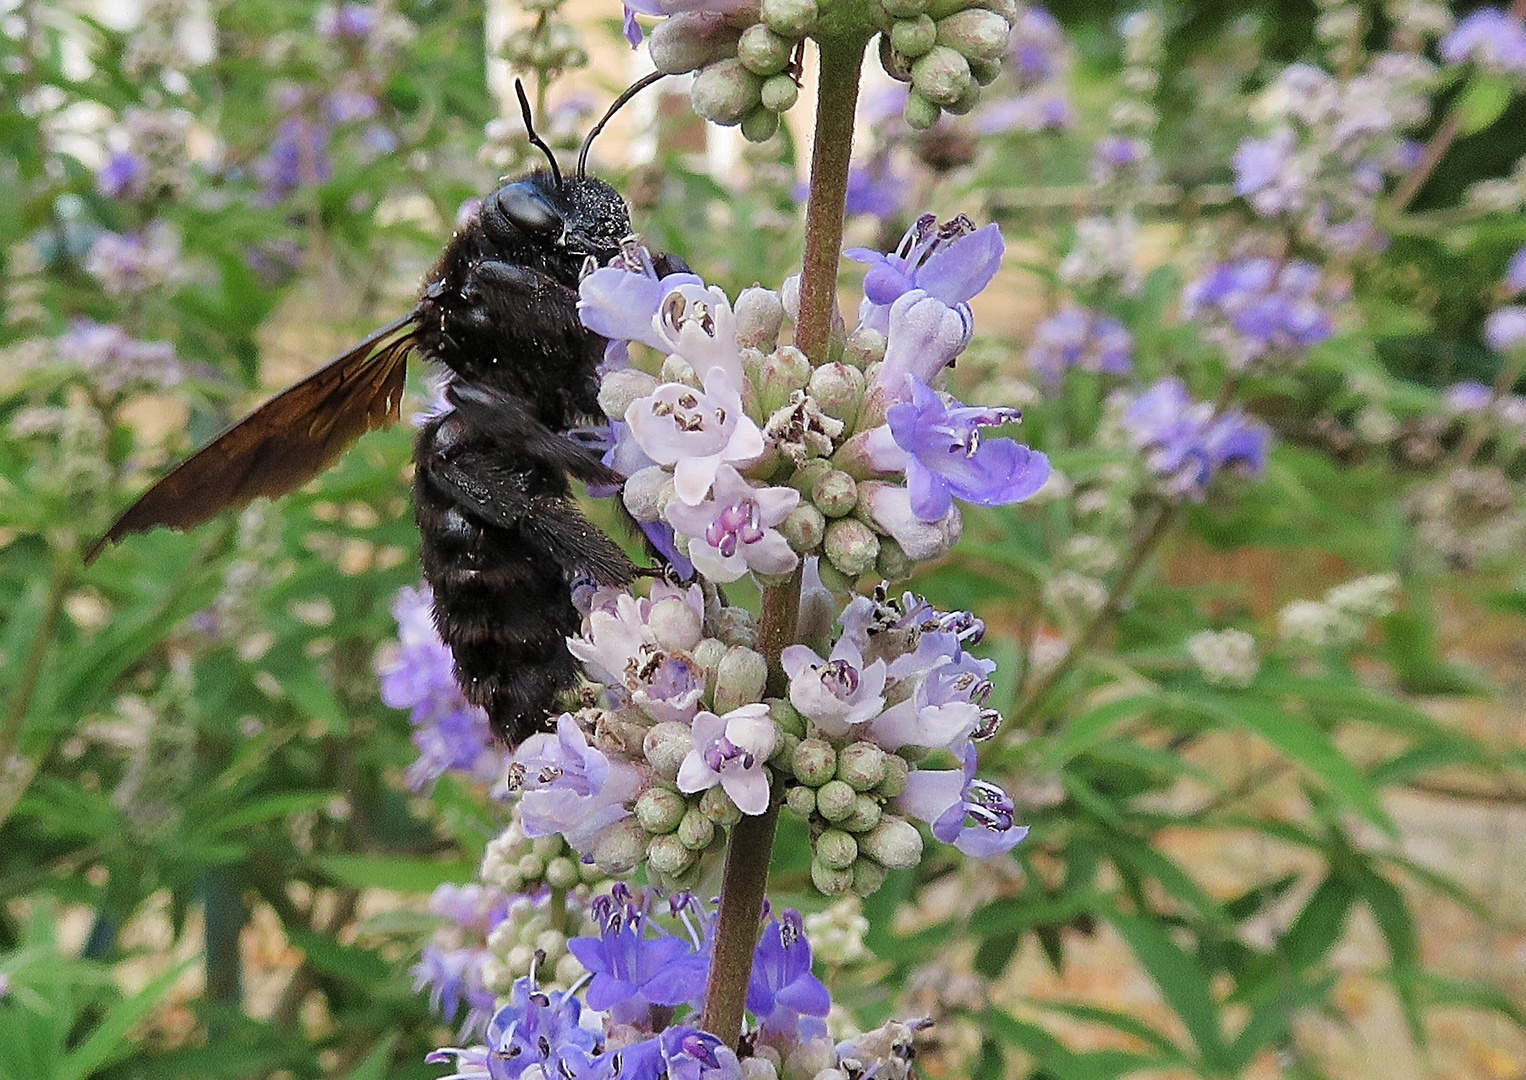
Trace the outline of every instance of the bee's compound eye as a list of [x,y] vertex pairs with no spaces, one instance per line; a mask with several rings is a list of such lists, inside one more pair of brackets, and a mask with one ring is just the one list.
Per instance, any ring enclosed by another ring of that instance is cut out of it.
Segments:
[[557,232],[562,228],[562,219],[540,191],[524,181],[503,185],[487,197],[483,207],[483,222],[496,231],[538,234],[549,234]]

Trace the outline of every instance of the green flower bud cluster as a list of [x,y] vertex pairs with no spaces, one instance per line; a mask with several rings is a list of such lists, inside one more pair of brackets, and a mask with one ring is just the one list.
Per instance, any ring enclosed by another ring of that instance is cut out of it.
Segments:
[[[515,980],[529,974],[533,964],[539,986],[560,988],[569,987],[586,973],[584,968],[567,949],[568,938],[600,932],[597,924],[587,914],[586,901],[569,904],[563,913],[561,930],[555,927],[552,907],[527,896],[518,896],[508,904],[506,915],[487,936],[487,952],[481,968],[485,988],[500,996],[508,994]],[[543,959],[537,960],[537,953],[543,954]]]
[[560,10],[566,0],[530,0],[522,6],[539,16],[532,25],[519,28],[507,35],[498,49],[499,55],[518,73],[534,73],[544,82],[554,80],[567,71],[586,67],[590,60],[579,31],[573,24],[560,16]]
[[776,750],[779,766],[793,776],[795,782],[786,788],[786,807],[811,826],[813,856],[810,873],[815,886],[826,895],[870,895],[882,886],[887,870],[915,865],[922,855],[922,838],[917,829],[903,818],[885,811],[885,803],[905,790],[910,769],[907,760],[868,741],[831,740],[809,732],[805,721],[784,701],[770,699],[770,709],[792,746],[787,760]]
[[1019,12],[1015,0],[886,0],[881,0],[880,60],[888,75],[911,85],[903,114],[908,125],[919,130],[931,127],[945,111],[959,116],[969,112],[979,103],[982,89],[1000,74],[1002,60],[1007,51],[1010,29]]
[[497,886],[510,894],[531,893],[544,885],[559,891],[583,890],[606,881],[606,875],[591,864],[582,863],[577,853],[571,850],[559,834],[531,839],[525,835],[521,821],[516,813],[504,831],[487,845],[479,870],[479,879],[486,884]]
[[684,795],[672,782],[660,781],[641,793],[634,804],[633,817],[645,837],[647,874],[651,882],[668,891],[691,888],[699,882],[705,854],[717,854],[725,848],[725,830],[740,820],[743,814],[720,785],[698,793]]

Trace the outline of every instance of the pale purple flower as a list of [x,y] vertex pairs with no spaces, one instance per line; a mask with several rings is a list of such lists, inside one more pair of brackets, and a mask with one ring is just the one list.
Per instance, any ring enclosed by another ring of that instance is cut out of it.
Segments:
[[700,504],[709,492],[721,466],[750,463],[764,452],[764,440],[758,425],[743,411],[739,382],[720,367],[712,367],[703,373],[703,391],[678,383],[662,384],[654,393],[631,404],[624,417],[638,446],[657,464],[674,466],[674,482],[677,498],[692,506]]
[[321,36],[340,39],[364,40],[375,30],[380,20],[380,12],[375,6],[350,0],[335,6],[326,6],[319,11],[314,27]]
[[98,280],[109,294],[120,297],[137,296],[173,282],[180,273],[180,240],[172,227],[160,223],[140,233],[119,234],[105,231],[96,238],[85,264],[86,271]]
[[328,179],[333,169],[329,154],[330,132],[326,125],[320,124],[301,114],[291,114],[278,124],[275,138],[266,152],[254,165],[254,172],[263,185],[262,201],[268,204],[279,202],[299,188],[318,184]]
[[616,898],[600,897],[593,902],[593,915],[601,927],[598,937],[578,937],[567,941],[568,949],[592,976],[586,995],[588,1007],[602,1011],[618,1009],[622,1017],[638,1016],[654,1005],[670,1007],[694,1000],[696,986],[703,986],[708,969],[708,957],[695,952],[685,940],[659,931],[653,936],[646,934],[649,924],[644,908],[632,903],[622,886]]
[[617,256],[609,265],[595,270],[579,283],[578,315],[585,326],[611,341],[639,341],[663,352],[669,352],[669,341],[655,328],[654,321],[668,293],[684,285],[703,286],[702,278],[691,273],[678,273],[659,278],[648,252],[643,248],[637,248],[628,255]]
[[913,375],[910,379],[911,401],[890,405],[886,418],[896,445],[905,453],[904,466],[913,511],[922,521],[941,521],[948,515],[953,497],[980,505],[1002,505],[1028,498],[1046,482],[1050,471],[1046,456],[1008,438],[982,439],[981,428],[1016,422],[1021,416],[1015,409],[964,406],[957,402],[949,403]]
[[427,906],[431,913],[447,919],[460,928],[474,930],[485,936],[506,916],[508,898],[501,889],[478,882],[460,884],[446,882],[435,887]]
[[722,716],[706,711],[700,712],[693,721],[694,748],[682,763],[677,779],[678,788],[685,793],[701,792],[719,784],[744,814],[759,815],[766,811],[769,804],[769,781],[763,765],[776,746],[777,730],[766,704],[754,703],[739,707]]
[[374,95],[357,89],[340,88],[333,91],[326,96],[323,104],[324,112],[330,121],[337,124],[351,123],[370,119],[378,113],[379,105]]
[[712,12],[722,14],[734,14],[745,10],[756,0],[628,0],[624,5],[622,33],[633,49],[643,40],[642,31],[634,16],[639,13],[654,16],[667,16],[688,12]]
[[846,735],[855,726],[870,721],[882,711],[885,703],[884,691],[887,677],[885,661],[877,659],[866,664],[857,643],[845,635],[837,641],[829,658],[824,660],[807,645],[790,645],[782,652],[781,663],[790,680],[789,695],[791,703],[800,713],[815,722],[824,733],[834,737]]
[[1485,323],[1484,332],[1485,341],[1491,349],[1497,352],[1504,352],[1519,348],[1526,343],[1526,305],[1506,305],[1498,308],[1489,315]]
[[954,655],[941,655],[929,669],[898,680],[897,695],[908,680],[915,688],[911,695],[888,708],[869,725],[869,738],[891,753],[906,745],[949,749],[958,754],[980,729],[999,723],[999,716],[983,707],[993,688],[989,678],[996,666],[994,661],[981,659],[959,649],[953,634],[926,634],[917,650],[903,655],[892,670],[913,664],[926,647],[948,644],[938,639],[954,638]]
[[972,857],[983,858],[1008,852],[1028,834],[1028,827],[1015,824],[1016,809],[1011,799],[1001,788],[975,778],[976,756],[974,746],[965,749],[963,769],[954,770],[914,770],[909,777],[906,791],[894,801],[899,812],[930,823],[934,837]]
[[1192,400],[1181,380],[1172,377],[1161,380],[1129,404],[1121,419],[1126,433],[1132,444],[1145,451],[1148,467],[1165,480],[1169,493],[1194,501],[1204,496],[1214,476],[1222,469],[1239,469],[1258,476],[1264,471],[1269,433],[1265,426],[1232,408],[1215,417],[1212,405]]
[[1188,284],[1182,292],[1182,313],[1186,318],[1205,320],[1220,330],[1233,364],[1242,367],[1269,351],[1294,352],[1325,340],[1332,332],[1332,319],[1316,299],[1322,282],[1319,269],[1311,263],[1297,259],[1281,263],[1273,258],[1251,257],[1216,265],[1208,274]]
[[941,557],[950,550],[962,534],[962,518],[957,505],[951,506],[946,516],[940,521],[928,522],[913,512],[910,495],[906,487],[877,481],[864,481],[858,485],[859,502],[866,510],[874,527],[893,538],[911,560],[919,561]]
[[[888,310],[884,328],[887,335],[886,353],[876,375],[876,388],[895,397],[906,392],[906,377],[911,374],[924,383],[930,383],[963,349],[968,342],[972,329],[971,315],[966,305],[951,306],[918,290],[913,290],[898,297]],[[884,309],[874,308],[872,313],[879,313]]]
[[603,829],[630,814],[628,805],[644,782],[641,773],[631,765],[611,759],[590,744],[575,720],[567,713],[558,718],[555,733],[539,732],[529,737],[517,750],[509,769],[523,791],[520,806],[525,833],[532,838],[560,833],[575,850],[586,852]]
[[[849,216],[863,214],[882,220],[889,219],[902,209],[908,189],[908,178],[893,171],[887,156],[879,155],[864,164],[850,167],[845,202],[845,214]],[[802,180],[791,191],[796,202],[805,203],[810,186]],[[902,105],[905,99],[905,87],[897,83],[895,89]],[[871,123],[861,117],[861,123]]]
[[995,134],[1012,131],[1030,133],[1059,130],[1071,126],[1075,118],[1074,109],[1061,91],[1035,91],[997,99],[981,106],[973,117],[975,129],[979,134]]
[[1068,303],[1037,326],[1028,353],[1029,365],[1049,383],[1058,383],[1065,370],[1073,367],[1115,375],[1125,375],[1131,370],[1132,336],[1120,322],[1106,315]]
[[1440,56],[1449,64],[1459,64],[1471,60],[1490,70],[1516,74],[1526,74],[1526,22],[1519,16],[1491,7],[1473,11],[1459,21],[1452,31],[1443,38],[1439,45]]
[[711,369],[720,368],[731,382],[738,386],[744,381],[739,349],[736,340],[736,322],[728,299],[720,288],[685,282],[666,289],[653,321],[653,327],[664,351],[682,357],[704,381]]
[[120,150],[110,154],[97,175],[97,185],[102,194],[112,198],[132,200],[142,197],[149,170],[148,164],[140,157],[128,151]]
[[583,635],[567,639],[569,651],[585,664],[591,677],[624,694],[631,703],[656,720],[688,722],[695,713],[705,686],[704,672],[688,653],[659,643],[648,622],[653,604],[674,597],[691,608],[697,626],[703,617],[703,600],[699,585],[681,589],[656,581],[650,598],[639,598],[622,591],[616,595],[612,606],[594,607],[585,619]]
[[495,1005],[494,995],[483,986],[481,979],[482,965],[488,954],[486,949],[470,947],[447,949],[431,943],[425,946],[420,961],[409,970],[414,977],[413,992],[420,993],[428,989],[430,1007],[446,1022],[453,1021],[462,1004],[467,1005],[467,1013],[460,1026],[460,1034],[464,1036],[481,1029],[493,1012]]
[[800,493],[792,487],[753,486],[728,464],[717,468],[710,496],[693,506],[675,498],[668,503],[664,514],[676,531],[689,539],[689,557],[695,568],[717,584],[736,581],[750,571],[774,575],[788,573],[799,559],[777,527],[800,503]]
[[1029,86],[1047,82],[1062,73],[1066,43],[1063,28],[1057,19],[1042,6],[1026,4],[1013,25],[1009,40],[1009,59],[1014,76],[1022,85]]
[[848,248],[843,254],[870,267],[864,278],[864,304],[887,310],[900,296],[917,289],[953,308],[963,305],[985,288],[997,271],[1005,248],[999,228],[995,223],[978,228],[962,214],[940,225],[933,214],[924,214],[908,229],[897,249],[887,254],[864,248]]
[[1455,412],[1479,412],[1487,409],[1493,399],[1492,390],[1482,382],[1467,380],[1455,384],[1448,388],[1445,394],[1445,400],[1448,407]]
[[1145,162],[1149,154],[1149,145],[1137,137],[1115,133],[1104,136],[1094,144],[1090,173],[1091,180],[1097,184],[1109,183],[1120,174],[1136,168]]
[[1503,281],[1503,286],[1508,296],[1516,296],[1526,291],[1526,245],[1522,245],[1512,256],[1507,266]]
[[1235,189],[1237,194],[1247,198],[1257,213],[1266,216],[1297,212],[1306,208],[1310,200],[1314,161],[1295,154],[1299,138],[1291,127],[1283,125],[1264,138],[1248,137],[1242,140],[1231,160],[1236,176]]
[[165,341],[145,341],[130,336],[120,325],[99,323],[89,319],[77,319],[54,343],[56,354],[62,363],[77,370],[105,394],[116,395],[143,389],[166,389],[177,385],[184,377],[184,369],[171,342]]

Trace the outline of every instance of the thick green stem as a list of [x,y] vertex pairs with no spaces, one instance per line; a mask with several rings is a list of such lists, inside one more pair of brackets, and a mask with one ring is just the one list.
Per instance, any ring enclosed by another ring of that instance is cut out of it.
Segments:
[[[828,38],[820,43],[820,67],[796,345],[818,364],[824,361],[836,311],[836,288],[856,102],[865,38]],[[774,802],[764,814],[745,817],[731,829],[701,1027],[734,1048],[741,1032],[748,983],[757,942],[779,809]],[[786,583],[765,588],[761,608],[760,644],[769,667],[767,691],[776,696],[787,692],[787,680],[780,666],[780,653],[794,640],[802,572],[799,567]]]

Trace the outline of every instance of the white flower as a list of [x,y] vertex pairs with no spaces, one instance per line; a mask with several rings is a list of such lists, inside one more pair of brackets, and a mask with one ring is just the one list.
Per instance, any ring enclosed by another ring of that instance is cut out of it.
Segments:
[[696,506],[706,497],[721,465],[747,463],[763,453],[765,443],[760,429],[743,411],[739,379],[734,378],[722,367],[710,367],[703,376],[703,391],[678,383],[667,383],[630,405],[625,418],[639,447],[656,463],[674,467],[675,493],[685,503]]
[[669,502],[664,513],[677,532],[689,538],[689,557],[699,571],[716,583],[733,582],[750,571],[768,574],[783,574],[793,569],[799,558],[776,528],[800,503],[800,493],[793,488],[752,486],[730,465],[720,465],[714,477],[713,494],[694,506],[676,499]]
[[879,715],[884,706],[884,691],[887,675],[885,662],[878,659],[865,666],[858,644],[845,636],[839,640],[826,661],[806,645],[791,645],[782,652],[781,663],[790,678],[790,702],[799,712],[814,721],[827,736],[845,735],[853,726],[870,720]]
[[769,804],[769,783],[763,764],[775,748],[777,730],[766,704],[755,703],[742,706],[722,716],[706,711],[698,714],[693,721],[694,748],[683,761],[676,780],[680,791],[690,794],[706,790],[718,784],[746,815],[764,814]]

